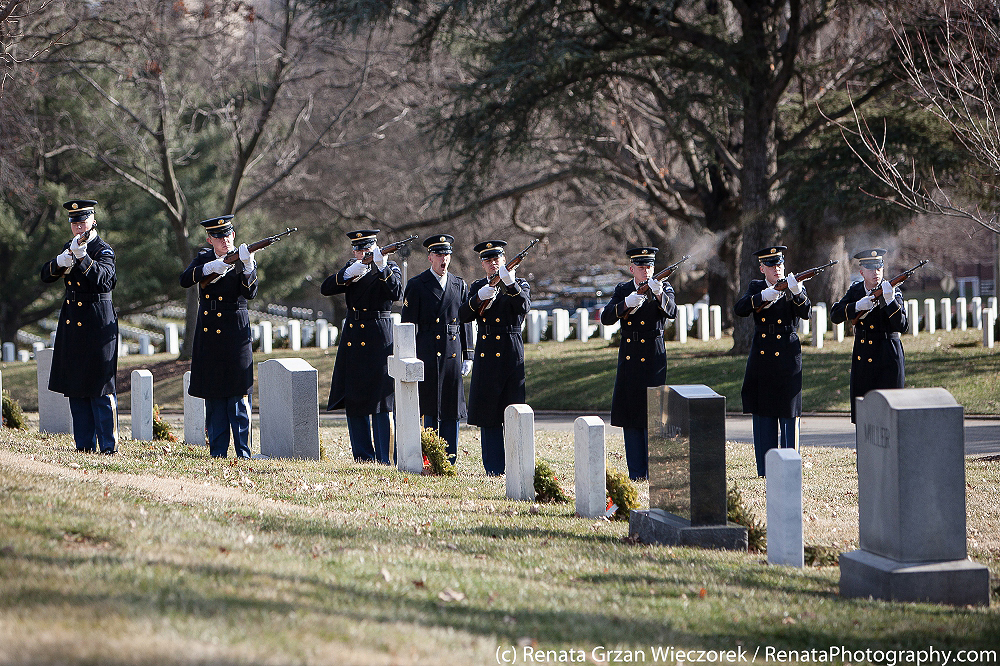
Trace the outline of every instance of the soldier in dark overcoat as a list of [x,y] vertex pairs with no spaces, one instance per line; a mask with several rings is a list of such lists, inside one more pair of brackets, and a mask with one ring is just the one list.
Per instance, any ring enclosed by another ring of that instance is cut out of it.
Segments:
[[66,395],[69,399],[76,450],[112,454],[117,452],[117,409],[115,380],[118,352],[118,323],[111,296],[116,283],[116,267],[114,251],[96,232],[95,200],[72,200],[62,204],[69,212],[69,221],[74,238],[66,244],[59,255],[41,267],[41,280],[49,284],[63,278],[66,290],[60,310],[48,386],[49,390]]
[[[648,458],[647,387],[665,385],[666,359],[663,332],[665,321],[676,317],[674,291],[670,284],[652,278],[657,247],[638,247],[625,251],[630,261],[629,270],[634,279],[618,284],[609,302],[601,312],[601,321],[605,326],[621,322],[618,364],[612,402],[611,424],[623,428],[627,464],[630,478],[634,480],[645,479],[648,475]],[[644,295],[636,291],[645,282],[650,290]]]
[[[744,413],[752,414],[755,455],[758,475],[765,476],[765,458],[767,451],[773,448],[798,448],[799,420],[801,413],[802,368],[801,347],[797,332],[798,320],[809,318],[810,301],[803,285],[790,273],[786,278],[784,270],[784,246],[770,246],[755,252],[764,279],[751,281],[745,293],[734,305],[734,315],[754,318],[755,326],[741,394]],[[783,278],[787,280],[787,290],[778,290],[773,287]]]
[[[851,422],[856,420],[856,398],[863,397],[869,390],[903,388],[905,379],[904,355],[899,335],[908,331],[908,322],[901,292],[883,278],[885,249],[873,248],[856,253],[853,257],[859,260],[862,280],[852,284],[845,295],[831,310],[831,319],[835,324],[858,318],[854,328],[855,339],[853,348],[850,381]],[[883,296],[873,299],[868,293],[881,286]]]
[[[480,427],[483,463],[487,474],[500,475],[505,473],[505,458],[503,433],[504,411],[508,405],[525,403],[525,376],[524,353],[521,329],[524,317],[530,309],[530,287],[526,281],[515,276],[515,271],[506,269],[504,250],[507,241],[491,240],[476,244],[473,249],[479,254],[483,268],[487,277],[474,281],[470,287],[470,298],[460,307],[459,318],[462,323],[477,321],[477,337],[470,386],[467,423]],[[498,273],[501,279],[496,287],[490,286],[488,279]],[[482,316],[478,311],[485,305]]]
[[[328,410],[345,408],[353,455],[357,461],[376,461],[390,465],[390,448],[392,432],[391,414],[394,408],[394,385],[388,371],[388,358],[392,353],[393,341],[391,307],[402,296],[402,278],[398,266],[381,253],[375,241],[379,230],[365,229],[347,233],[355,256],[341,270],[327,278],[321,286],[321,293],[326,296],[342,293],[346,296],[347,314],[335,361]],[[371,256],[370,264],[363,261],[369,252]]]
[[428,251],[429,269],[408,280],[403,296],[402,322],[416,324],[416,355],[424,364],[424,379],[418,385],[420,411],[424,427],[437,430],[447,444],[447,454],[452,461],[456,459],[459,421],[467,415],[462,376],[471,373],[474,343],[471,323],[460,324],[458,317],[460,306],[469,299],[468,285],[463,279],[449,272],[454,237],[448,234],[434,234],[422,242]]
[[[252,340],[247,301],[257,297],[258,285],[255,258],[244,243],[235,249],[235,232],[232,223],[233,215],[225,215],[200,222],[206,231],[210,247],[201,250],[180,276],[181,287],[191,288],[207,278],[213,279],[207,286],[200,286],[197,325],[195,329],[191,365],[191,377],[188,394],[205,399],[207,433],[211,456],[227,457],[232,432],[236,457],[247,458],[251,456],[250,421],[253,374]],[[236,249],[239,259],[227,264],[223,259]]]

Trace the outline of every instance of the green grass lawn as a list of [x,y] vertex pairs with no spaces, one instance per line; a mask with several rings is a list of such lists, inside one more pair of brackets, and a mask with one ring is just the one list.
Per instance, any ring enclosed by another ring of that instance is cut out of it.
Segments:
[[[908,387],[945,387],[970,414],[1000,415],[1000,348],[984,349],[980,330],[903,336]],[[527,401],[535,410],[609,411],[619,350],[600,340],[555,342],[526,345]],[[746,357],[729,355],[732,339],[713,341],[666,342],[668,359],[667,384],[705,384],[727,398],[727,410],[738,412],[742,409],[740,394]],[[804,347],[803,370],[803,409],[807,412],[849,411],[849,373],[852,338],[837,344],[828,336],[823,349]],[[3,384],[28,412],[38,409],[35,363],[3,363]],[[257,361],[281,357],[301,357],[318,369],[320,405],[325,408],[336,350],[306,348],[299,351],[277,350],[271,355],[254,354]],[[154,401],[166,409],[182,409],[183,403],[181,374],[159,379],[154,368]],[[119,359],[120,370],[140,369],[171,361],[176,357],[160,354],[149,357],[129,356]],[[131,399],[128,390],[119,390],[119,406],[127,412]]]
[[[992,608],[964,608],[839,598],[837,566],[791,568],[767,565],[765,555],[641,545],[628,540],[626,524],[574,517],[572,504],[534,506],[505,499],[504,480],[482,473],[477,429],[462,428],[457,477],[410,476],[385,467],[353,462],[344,425],[322,427],[323,461],[210,459],[203,447],[124,441],[116,457],[75,454],[70,436],[0,431],[0,664],[496,664],[498,649],[515,649],[522,664],[526,649],[566,651],[600,664],[602,646],[653,662],[653,649],[738,650],[764,664],[765,649],[927,650],[996,649],[1000,632],[1000,533],[1000,462],[970,458],[967,463],[969,555],[993,571]],[[857,546],[857,483],[853,450],[812,448],[803,451],[805,543],[843,552]],[[729,445],[728,476],[758,517],[764,517],[764,484],[755,475],[750,447]],[[550,462],[566,491],[573,493],[573,433],[538,432],[536,456]],[[609,465],[623,468],[621,437],[608,438]],[[648,487],[641,483],[640,499],[648,502]]]

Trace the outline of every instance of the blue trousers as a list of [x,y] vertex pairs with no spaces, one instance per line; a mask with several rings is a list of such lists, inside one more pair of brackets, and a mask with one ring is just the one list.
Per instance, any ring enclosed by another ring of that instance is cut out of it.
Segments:
[[380,464],[391,465],[389,455],[391,432],[390,413],[382,412],[377,414],[358,416],[347,416],[347,424],[353,453],[355,460],[361,462],[377,460]]
[[117,407],[116,394],[87,398],[68,398],[73,422],[73,431],[76,449],[83,452],[94,452],[99,449],[101,453],[112,454],[117,453]]
[[494,427],[480,427],[481,436],[483,465],[487,474],[496,476],[505,474],[505,456],[503,430],[502,426]]
[[798,449],[799,439],[799,417],[785,418],[771,417],[752,415],[752,424],[757,471],[759,477],[765,477],[765,458],[768,451],[774,448],[787,448]]
[[442,419],[439,424],[435,417],[428,415],[423,415],[423,426],[436,431],[447,442],[446,451],[447,455],[450,462],[455,463],[457,456],[457,444],[459,428],[459,424],[458,420],[448,420]]
[[643,428],[623,428],[624,442],[629,478],[634,481],[648,478],[648,430]]
[[240,458],[251,458],[250,437],[251,396],[249,395],[205,399],[206,419],[206,430],[209,442],[210,453],[212,457],[227,457],[230,441],[230,430],[233,436],[235,455]]

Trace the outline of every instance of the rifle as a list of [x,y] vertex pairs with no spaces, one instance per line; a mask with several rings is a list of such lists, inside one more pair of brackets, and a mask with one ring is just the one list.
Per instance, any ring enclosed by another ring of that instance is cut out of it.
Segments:
[[[653,275],[651,279],[655,279],[662,282],[670,277],[682,263],[689,259],[691,255],[685,255],[677,262]],[[638,285],[636,292],[641,295],[646,294],[649,290],[648,279]],[[629,309],[625,316],[631,315],[637,310],[639,306]]]
[[[894,288],[907,279],[918,269],[928,262],[928,260],[922,260],[914,267],[892,278],[889,282]],[[873,300],[883,296],[883,290],[880,284],[866,295],[872,298]],[[859,321],[867,316],[875,308],[872,308],[850,320],[853,327]]]
[[[396,251],[408,243],[419,238],[415,235],[412,235],[407,238],[388,244],[380,248],[380,250],[383,255],[387,255]],[[366,252],[361,260],[366,265],[373,263],[373,252]]]
[[[506,268],[508,271],[517,267],[526,256],[531,248],[540,241],[538,239],[534,239],[519,253],[506,263]],[[487,279],[489,285],[495,287],[501,281],[499,270]],[[482,303],[479,308],[478,313],[481,317],[494,298]]]
[[[267,247],[285,236],[297,231],[297,228],[286,228],[286,231],[280,233],[255,242],[247,246],[250,253]],[[226,254],[223,260],[226,264],[234,264],[239,258],[239,251],[238,248]],[[214,274],[201,280],[199,284],[203,289],[223,276]]]
[[[79,235],[78,246],[81,246],[88,242],[91,235],[95,227],[92,226],[91,228],[83,232]],[[72,266],[68,267],[62,267],[59,275],[65,275],[72,270]],[[79,261],[74,257],[74,261]]]
[[[805,271],[795,274],[796,281],[800,283],[810,279],[822,272],[827,268],[838,263],[840,260],[832,260],[824,265],[808,269]],[[773,288],[779,291],[785,291],[788,287],[788,283],[787,278],[783,278],[776,283]],[[769,301],[754,309],[757,313],[770,306],[774,301]]]

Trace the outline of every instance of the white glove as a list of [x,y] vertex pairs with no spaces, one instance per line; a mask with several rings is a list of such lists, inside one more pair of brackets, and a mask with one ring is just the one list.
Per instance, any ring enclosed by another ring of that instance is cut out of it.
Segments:
[[204,264],[203,270],[205,275],[214,274],[224,275],[232,268],[232,264],[228,264],[222,259],[215,259]]
[[857,311],[867,311],[872,309],[874,305],[873,299],[867,295],[860,299],[855,303],[855,307]]
[[632,292],[625,297],[625,305],[629,308],[635,308],[640,306],[644,303],[646,298],[644,294],[640,294],[637,292]]
[[648,287],[653,294],[658,297],[662,294],[663,290],[663,283],[655,278],[650,278],[647,282]]
[[473,360],[463,360],[461,372],[462,376],[467,376],[471,373],[473,365]]
[[382,253],[379,247],[375,246],[373,250],[372,257],[373,255],[373,263],[380,271],[385,269],[387,265],[387,259]]
[[244,243],[239,246],[238,250],[240,259],[244,266],[243,270],[244,274],[250,274],[254,270],[256,265],[255,258],[255,252],[250,252],[246,244]]
[[895,293],[895,289],[888,280],[881,283],[882,295],[882,299],[885,304],[890,303],[894,298]]
[[345,279],[352,279],[363,275],[368,271],[368,266],[361,261],[356,261],[351,264],[345,269],[344,274]]
[[794,274],[791,274],[786,277],[786,279],[789,291],[794,295],[799,295],[802,290],[802,286],[795,278]]
[[761,291],[761,298],[766,302],[772,302],[777,300],[781,296],[781,292],[771,287],[768,287]]
[[72,267],[75,263],[74,254],[67,248],[56,257],[56,262],[59,267],[66,268]]
[[515,280],[515,275],[514,273],[515,269],[508,271],[505,265],[501,264],[499,267],[499,274],[503,282],[508,286],[514,285]]
[[82,259],[86,254],[86,248],[87,244],[86,242],[81,245],[79,243],[79,235],[71,241],[69,249],[72,253],[77,259]]
[[487,283],[478,290],[477,295],[480,301],[488,301],[494,297],[497,293],[497,289]]

